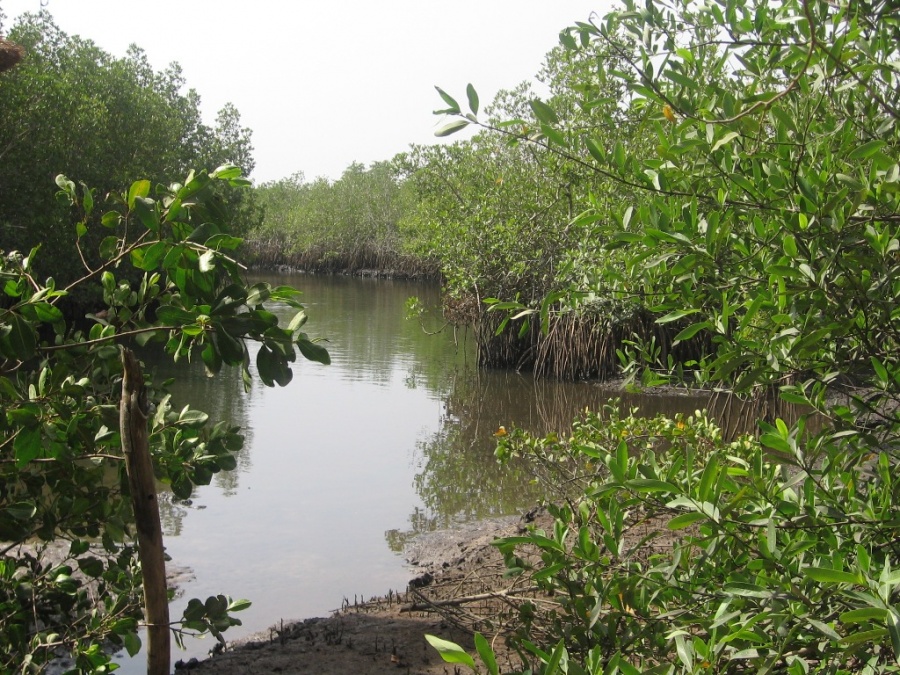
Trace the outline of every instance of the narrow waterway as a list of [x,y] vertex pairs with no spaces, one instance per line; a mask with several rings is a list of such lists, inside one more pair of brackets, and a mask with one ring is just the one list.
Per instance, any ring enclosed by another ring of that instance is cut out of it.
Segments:
[[[536,381],[527,374],[476,371],[473,344],[432,315],[421,321],[407,319],[406,300],[415,295],[427,306],[437,305],[437,287],[422,283],[283,274],[259,278],[301,288],[310,319],[305,328],[312,337],[326,337],[333,364],[326,366],[305,361],[294,364],[294,380],[288,387],[271,389],[258,382],[245,394],[238,371],[223,371],[217,378],[207,379],[200,364],[174,364],[158,357],[146,362],[158,381],[174,376],[173,398],[179,407],[187,404],[243,427],[246,440],[235,471],[218,475],[184,502],[165,495],[162,512],[167,551],[174,565],[187,572],[181,583],[182,596],[172,602],[172,619],[179,617],[188,599],[221,593],[253,601],[252,607],[238,615],[244,625],[227,631],[228,640],[266,630],[278,622],[325,614],[348,601],[406,587],[409,574],[401,553],[404,542],[416,533],[489,516],[511,514],[535,503],[530,478],[515,468],[500,468],[493,459],[493,433],[499,425],[523,427],[535,432],[563,431],[581,409],[602,405],[613,393],[594,384]],[[642,406],[649,415],[661,410],[691,412],[708,401],[684,396],[655,396],[625,403]],[[213,642],[188,640],[186,652],[176,651],[173,659],[205,656]],[[120,672],[141,673],[145,656],[143,652]],[[285,307],[274,310],[288,318],[293,310]]]

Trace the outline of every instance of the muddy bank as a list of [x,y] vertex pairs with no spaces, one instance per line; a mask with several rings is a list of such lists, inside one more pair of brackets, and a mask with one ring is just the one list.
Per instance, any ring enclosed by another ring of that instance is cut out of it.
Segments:
[[[321,673],[325,675],[346,674],[416,673],[424,675],[441,675],[454,672],[425,641],[424,634],[431,633],[474,649],[469,632],[460,627],[442,608],[452,606],[458,593],[468,594],[466,580],[479,579],[479,587],[485,590],[486,570],[502,571],[502,558],[491,543],[495,538],[523,532],[527,523],[540,516],[533,510],[522,517],[497,518],[430,533],[417,538],[406,547],[405,555],[410,565],[410,584],[406,591],[363,602],[347,603],[330,617],[279,623],[268,630],[228,647],[225,651],[203,661],[178,664],[177,672],[218,673],[225,675],[244,673]],[[504,655],[501,644],[496,644],[500,656]],[[498,591],[502,575],[496,575]]]

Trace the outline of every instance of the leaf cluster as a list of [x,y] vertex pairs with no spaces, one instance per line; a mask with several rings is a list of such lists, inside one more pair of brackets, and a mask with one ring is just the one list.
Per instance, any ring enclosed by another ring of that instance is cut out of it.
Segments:
[[[541,132],[521,129],[521,121],[477,123],[498,138],[513,136],[617,186],[620,203],[596,202],[570,222],[594,222],[605,237],[600,251],[569,257],[570,285],[535,298],[509,293],[491,300],[511,324],[539,316],[546,332],[555,313],[576,310],[587,301],[598,307],[638,306],[669,332],[639,331],[618,353],[626,372],[646,384],[695,382],[757,396],[771,395],[818,412],[815,432],[805,416],[793,427],[780,420],[761,420],[759,437],[724,443],[704,418],[647,421],[618,418],[614,408],[580,422],[567,442],[515,433],[501,441],[500,454],[531,456],[551,482],[566,487],[553,509],[554,529],[500,542],[513,573],[528,574],[559,602],[535,634],[530,620],[523,623],[522,644],[542,672],[896,672],[900,650],[897,609],[896,485],[900,384],[898,372],[900,193],[896,17],[890,3],[765,2],[726,0],[710,3],[632,3],[600,20],[575,24],[560,35],[562,49],[581,55],[601,49],[611,57],[568,83],[614,82],[617,108],[628,121],[620,133],[570,124],[559,101],[532,101],[530,120]],[[672,358],[683,342],[697,345],[691,359]],[[530,566],[519,547],[537,551],[541,561]]]
[[[767,427],[759,441],[747,436],[726,443],[719,429],[702,413],[673,419],[622,417],[616,404],[578,420],[569,439],[534,437],[517,429],[502,438],[497,449],[502,458],[529,457],[556,497],[548,506],[554,521],[550,531],[533,528],[524,535],[497,540],[510,574],[526,576],[543,591],[541,603],[526,603],[519,612],[530,616],[514,638],[526,663],[534,662],[533,672],[612,673],[787,672],[895,672],[900,649],[896,604],[900,583],[897,565],[895,503],[898,497],[889,452],[873,453],[851,437],[838,441],[826,433],[815,434],[780,423]],[[791,458],[772,450],[783,445],[792,449]]]
[[[45,198],[46,180],[65,168],[103,195],[143,176],[156,183],[187,174],[192,167],[211,169],[226,163],[242,165],[246,174],[253,167],[249,129],[240,126],[240,117],[234,106],[226,105],[213,126],[203,124],[199,95],[188,87],[180,68],[175,62],[162,71],[154,70],[143,50],[133,45],[124,56],[110,55],[91,41],[62,32],[47,12],[20,15],[9,29],[10,38],[26,49],[27,57],[18,66],[3,75],[0,103],[0,155],[6,167],[16,167],[6,172],[0,210],[0,231],[5,249],[27,251],[42,242],[46,246],[35,264],[40,278],[51,274],[60,282],[68,283],[78,277],[81,263],[70,241],[70,221],[66,205]],[[253,207],[252,191],[221,191],[219,197],[234,202],[228,205],[240,227],[232,227],[232,233],[248,229],[259,216]],[[98,300],[94,293],[82,289],[76,296],[88,311]],[[90,264],[96,264],[97,233],[88,233]]]

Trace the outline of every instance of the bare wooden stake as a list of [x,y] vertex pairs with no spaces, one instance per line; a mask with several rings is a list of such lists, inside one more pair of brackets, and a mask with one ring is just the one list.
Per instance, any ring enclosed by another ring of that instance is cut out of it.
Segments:
[[166,583],[164,551],[155,478],[149,448],[147,424],[149,409],[139,361],[129,349],[122,348],[123,377],[120,413],[120,431],[137,531],[139,554],[143,579],[145,620],[147,627],[147,675],[169,675],[171,654],[168,597]]

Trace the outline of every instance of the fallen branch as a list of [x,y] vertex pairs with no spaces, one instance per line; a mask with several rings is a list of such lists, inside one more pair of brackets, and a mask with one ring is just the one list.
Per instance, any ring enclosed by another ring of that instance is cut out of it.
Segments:
[[415,602],[401,608],[401,612],[423,611],[432,608],[455,606],[459,606],[474,602],[493,599],[501,599],[520,595],[541,590],[537,585],[519,589],[508,589],[477,594],[444,600],[428,600],[419,594],[423,598],[424,602]]

